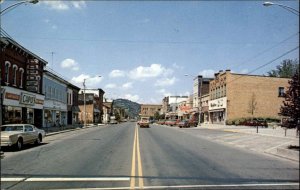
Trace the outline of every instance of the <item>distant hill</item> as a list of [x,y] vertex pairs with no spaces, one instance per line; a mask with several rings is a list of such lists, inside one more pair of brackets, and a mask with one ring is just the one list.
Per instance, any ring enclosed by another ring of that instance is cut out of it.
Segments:
[[113,100],[113,107],[115,108],[119,108],[128,109],[128,115],[131,119],[132,118],[138,117],[139,114],[141,109],[141,105],[135,102],[129,101],[131,100],[123,99],[115,99],[117,100]]

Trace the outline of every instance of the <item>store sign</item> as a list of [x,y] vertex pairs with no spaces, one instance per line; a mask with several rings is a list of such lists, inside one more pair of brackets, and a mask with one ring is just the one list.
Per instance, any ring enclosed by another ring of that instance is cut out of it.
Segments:
[[19,100],[20,96],[19,95],[7,92],[5,94],[5,98],[8,99],[15,100]]
[[35,104],[36,97],[32,95],[24,93],[21,93],[20,104],[32,105],[36,105]]
[[223,98],[221,98],[209,101],[209,110],[222,109],[226,109],[227,105],[227,98],[225,97]]

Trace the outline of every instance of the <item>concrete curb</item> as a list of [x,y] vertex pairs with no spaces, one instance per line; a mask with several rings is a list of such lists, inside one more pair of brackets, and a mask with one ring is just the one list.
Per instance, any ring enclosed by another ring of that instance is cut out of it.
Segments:
[[290,150],[286,148],[277,148],[277,155],[282,156],[280,157],[285,157],[285,158],[299,162],[299,151]]
[[90,126],[79,128],[71,129],[60,131],[48,133],[46,133],[45,137],[50,136],[57,135],[58,134],[65,133],[78,130],[90,128],[95,127],[99,127],[96,125],[92,125],[94,126]]

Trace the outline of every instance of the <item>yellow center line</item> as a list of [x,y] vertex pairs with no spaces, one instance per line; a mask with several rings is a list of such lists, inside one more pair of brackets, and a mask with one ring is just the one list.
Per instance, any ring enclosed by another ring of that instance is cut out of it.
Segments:
[[133,148],[132,161],[131,176],[130,185],[130,189],[134,189],[135,187],[135,164],[136,160],[135,162],[136,154],[135,156],[136,150],[136,139],[137,139],[136,135],[137,131],[137,127],[135,127],[134,139]]
[[138,167],[139,183],[139,188],[142,189],[144,185],[143,180],[142,164],[141,159],[140,149],[139,142],[139,138],[138,127],[137,130],[137,149],[138,163]]

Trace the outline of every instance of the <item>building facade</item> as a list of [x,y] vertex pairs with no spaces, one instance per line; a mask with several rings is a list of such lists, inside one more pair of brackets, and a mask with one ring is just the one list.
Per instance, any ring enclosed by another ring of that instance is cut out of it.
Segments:
[[[215,74],[215,79],[210,82],[209,118],[210,123],[221,123],[225,124],[227,120],[232,120],[242,118],[260,117],[263,118],[275,118],[280,119],[279,113],[284,97],[284,93],[288,86],[288,81],[291,80],[286,78],[266,77],[267,76],[249,75],[231,73],[229,69]],[[255,105],[254,107],[250,105]]]
[[204,95],[209,94],[209,82],[213,79],[211,78],[203,78],[203,76],[199,75],[198,76],[194,78],[193,85],[193,108],[192,113],[194,118],[198,118],[198,119],[201,123],[203,122],[202,117],[203,119],[203,116],[201,108],[201,101],[202,103],[201,97]]
[[78,124],[79,122],[79,114],[80,110],[78,106],[78,95],[80,88],[74,85],[70,84],[68,84],[67,87],[67,124],[70,125]]
[[43,91],[45,95],[44,107],[43,114],[43,120],[44,118],[43,126],[47,128],[52,127],[64,125],[67,125],[67,111],[68,113],[67,104],[67,99],[68,91],[67,87],[69,83],[60,77],[50,71],[44,70]]
[[150,104],[141,104],[141,110],[140,114],[141,116],[150,117],[154,117],[154,116],[156,112],[160,113],[162,108],[162,105]]
[[[103,98],[104,92],[102,89],[98,89],[98,95],[94,93],[87,93],[85,94],[86,118],[87,123],[103,123]],[[80,123],[84,123],[84,93],[82,92],[78,95],[79,113],[79,117]]]
[[10,38],[2,37],[0,38],[1,54],[0,58],[1,66],[1,124],[20,123],[26,123],[33,124],[40,128],[42,127],[43,107],[45,97],[42,92],[43,74],[43,70],[47,62],[38,56],[28,50]]

